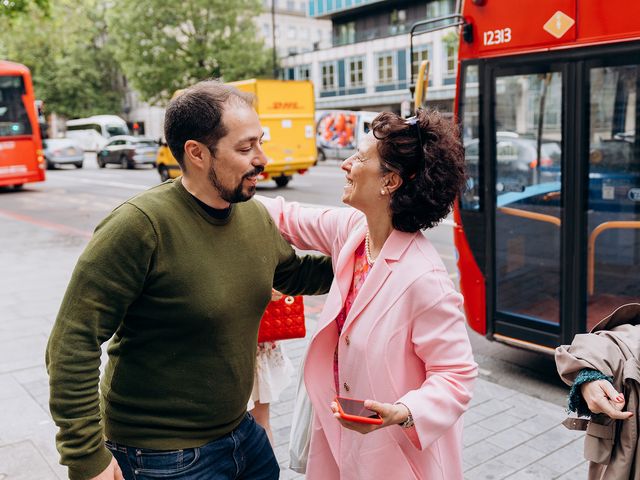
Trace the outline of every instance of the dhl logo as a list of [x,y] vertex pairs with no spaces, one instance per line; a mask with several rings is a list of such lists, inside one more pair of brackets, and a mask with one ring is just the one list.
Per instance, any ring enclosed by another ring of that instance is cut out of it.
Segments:
[[299,106],[297,102],[273,102],[271,109],[277,110],[282,109],[293,110],[302,109],[305,107]]

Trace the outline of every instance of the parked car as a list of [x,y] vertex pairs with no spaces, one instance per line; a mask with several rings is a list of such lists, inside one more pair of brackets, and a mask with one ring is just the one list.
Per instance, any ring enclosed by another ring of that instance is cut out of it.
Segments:
[[66,164],[71,164],[78,168],[83,168],[84,151],[77,141],[66,138],[58,138],[54,139],[46,139],[43,141],[44,153],[47,169],[54,169],[58,166]]
[[135,168],[135,166],[143,164],[148,164],[155,167],[158,145],[155,140],[148,138],[124,135],[112,137],[104,148],[97,153],[97,162],[99,167],[103,168],[108,164],[118,164],[123,168]]

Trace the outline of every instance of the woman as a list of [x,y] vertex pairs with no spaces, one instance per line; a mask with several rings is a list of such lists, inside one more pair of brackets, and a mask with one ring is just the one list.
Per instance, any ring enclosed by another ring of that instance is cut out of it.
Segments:
[[[462,414],[468,405],[477,371],[461,311],[462,301],[433,245],[420,233],[445,218],[465,182],[463,149],[455,126],[435,112],[419,111],[417,116],[407,120],[391,113],[380,113],[355,154],[342,163],[347,182],[342,199],[352,209],[308,209],[276,199],[262,199],[284,235],[295,246],[332,255],[335,278],[305,359],[304,380],[314,411],[306,479],[399,479],[462,480]],[[365,425],[341,420],[334,402],[335,395],[366,400],[365,405],[383,418],[382,426]]]
[[584,449],[584,457],[590,462],[588,480],[613,479],[627,479],[640,480],[639,431],[640,424],[637,417],[640,404],[640,302],[621,306],[593,327],[589,333],[576,335],[570,345],[563,345],[556,348],[555,358],[557,369],[563,381],[571,386],[568,410],[590,419],[570,417],[563,424],[573,430],[586,430]]

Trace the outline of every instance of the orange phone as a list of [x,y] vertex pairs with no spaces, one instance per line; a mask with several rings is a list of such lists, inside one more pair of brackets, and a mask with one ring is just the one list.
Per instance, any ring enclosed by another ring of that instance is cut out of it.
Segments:
[[363,400],[350,399],[348,398],[337,396],[335,400],[338,406],[338,410],[341,418],[349,421],[367,424],[379,425],[383,423],[383,419],[376,412],[365,407]]

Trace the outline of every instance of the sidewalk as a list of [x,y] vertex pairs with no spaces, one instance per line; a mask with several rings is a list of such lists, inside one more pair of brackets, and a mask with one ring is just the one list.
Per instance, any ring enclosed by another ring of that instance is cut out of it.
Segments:
[[[66,478],[66,470],[59,465],[54,443],[55,427],[48,413],[48,381],[44,365],[44,352],[48,335],[75,262],[87,239],[54,232],[0,216],[0,264],[2,268],[0,285],[0,480],[53,480]],[[537,479],[585,479],[587,470],[582,455],[582,435],[565,429],[559,424],[565,416],[563,406],[555,405],[498,385],[479,379],[471,408],[465,415],[464,458],[466,480],[500,479],[505,478],[514,480]],[[288,439],[295,389],[294,380],[280,401],[272,406],[272,424],[276,445],[275,451],[282,468],[282,480],[305,478],[286,469],[288,454]],[[286,342],[287,352],[296,366],[300,363],[308,338]],[[313,331],[323,301],[322,297],[307,299],[309,331]]]

